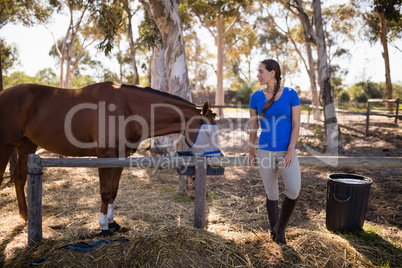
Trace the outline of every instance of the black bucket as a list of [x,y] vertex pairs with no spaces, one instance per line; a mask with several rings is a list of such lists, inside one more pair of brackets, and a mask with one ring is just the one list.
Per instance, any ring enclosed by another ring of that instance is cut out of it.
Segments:
[[364,223],[372,180],[366,177],[350,174],[332,174],[328,175],[327,190],[326,225],[327,229],[334,232],[352,232],[362,230],[362,229]]

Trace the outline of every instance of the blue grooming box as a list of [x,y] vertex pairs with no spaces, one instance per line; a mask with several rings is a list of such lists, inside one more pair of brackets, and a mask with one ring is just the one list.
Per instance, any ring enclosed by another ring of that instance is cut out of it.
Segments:
[[[207,168],[206,175],[223,175],[224,173],[224,169],[226,168],[219,166],[215,166],[207,165]],[[179,175],[195,175],[195,167],[181,167],[176,169]],[[180,152],[176,152],[178,156],[192,156],[194,155],[190,152],[192,151],[178,151]]]

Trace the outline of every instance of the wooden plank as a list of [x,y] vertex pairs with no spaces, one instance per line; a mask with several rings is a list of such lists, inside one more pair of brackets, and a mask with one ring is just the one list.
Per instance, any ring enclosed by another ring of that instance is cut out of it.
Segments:
[[371,113],[370,114],[370,115],[379,116],[391,117],[393,118],[402,119],[402,115],[389,114],[383,113],[377,113],[373,112]]
[[42,172],[41,159],[38,155],[30,154],[28,161],[28,200],[28,245],[32,247],[36,243],[42,240]]
[[194,227],[200,229],[204,229],[206,222],[206,199],[207,187],[206,178],[207,180],[206,171],[206,157],[198,158],[197,159],[195,167],[195,188],[194,211]]
[[185,156],[180,156],[176,157],[147,157],[125,158],[42,158],[42,167],[94,167],[98,168],[100,167],[104,168],[111,167],[131,167],[146,168],[170,168],[170,169],[184,166],[189,167],[195,166],[195,157]]
[[[116,158],[58,158],[42,158],[42,167],[90,167],[94,168],[101,167],[119,167],[154,168],[152,167],[173,169],[182,166],[195,166],[195,157],[185,156],[180,157],[147,157],[120,159]],[[341,167],[346,167],[359,166],[367,168],[402,168],[402,157],[366,157],[344,156],[299,156],[299,161],[301,165],[308,166],[317,166],[322,167],[334,165]],[[235,156],[233,157],[212,157],[206,159],[208,165],[220,166],[228,167],[232,166],[237,167],[241,167],[248,166],[245,156]]]
[[394,103],[397,102],[399,101],[396,99],[368,99],[368,103],[376,103],[387,102],[391,102],[389,103],[394,102]]
[[[327,167],[331,166],[336,167],[359,168],[402,168],[402,157],[365,157],[343,156],[299,156],[298,158],[301,166],[316,167]],[[207,159],[207,165],[217,166],[232,167],[238,167],[249,166],[246,162],[246,157],[213,157]]]

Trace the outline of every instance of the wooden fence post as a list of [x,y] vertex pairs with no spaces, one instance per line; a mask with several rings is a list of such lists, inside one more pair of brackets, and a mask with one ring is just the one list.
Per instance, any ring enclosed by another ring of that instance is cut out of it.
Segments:
[[398,123],[399,106],[399,104],[401,101],[402,100],[398,99],[396,101],[396,105],[395,120],[395,125],[399,124]]
[[195,189],[194,212],[194,227],[200,229],[204,229],[206,222],[206,194],[207,190],[206,177],[206,157],[197,157],[195,165]]
[[34,154],[30,154],[28,161],[28,225],[28,246],[32,246],[36,243],[42,240],[42,170],[41,159],[38,155]]
[[367,137],[369,134],[369,124],[370,108],[370,103],[368,100],[367,104],[367,108],[366,121],[366,133],[365,133]]

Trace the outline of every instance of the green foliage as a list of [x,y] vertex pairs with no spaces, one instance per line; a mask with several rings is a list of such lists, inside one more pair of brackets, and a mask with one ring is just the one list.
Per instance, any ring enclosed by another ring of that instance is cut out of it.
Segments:
[[351,96],[356,102],[361,103],[367,102],[368,99],[377,98],[384,98],[385,94],[385,90],[384,86],[381,86],[381,84],[372,82],[361,82],[354,84],[349,90]]
[[9,22],[21,22],[26,26],[30,26],[37,22],[45,22],[50,16],[52,12],[52,7],[55,7],[55,0],[48,1],[49,4],[45,4],[43,0],[28,0],[30,1],[22,0],[0,0],[0,29]]
[[398,81],[397,83],[393,83],[393,98],[398,99],[402,99],[402,81]]
[[[86,69],[84,68],[90,66],[95,63],[93,63],[90,55],[86,50],[82,50],[83,43],[81,41],[79,36],[76,36],[76,37],[73,42],[72,54],[72,58],[71,65],[72,65],[76,64],[77,60],[81,63],[78,66],[75,70],[75,75],[79,75],[80,71],[80,69]],[[49,50],[49,55],[57,59],[59,58],[59,55],[57,51],[55,46],[52,46],[50,52]],[[64,38],[60,38],[62,39],[57,40],[57,44],[59,51],[62,51],[63,42]],[[67,42],[66,45],[66,54],[69,49],[70,49],[71,43]],[[60,62],[57,63],[60,64]]]
[[338,101],[343,102],[341,103],[346,103],[350,101],[350,96],[348,92],[344,90],[341,90],[338,95]]
[[237,103],[239,102],[245,105],[248,105],[250,101],[250,98],[257,84],[257,81],[252,81],[254,82],[243,83],[239,89],[238,88],[236,96],[235,98]]
[[2,39],[0,39],[0,46],[1,58],[1,62],[2,70],[6,73],[8,69],[10,69],[14,64],[18,62],[18,52],[16,48],[12,45],[7,45],[7,43]]
[[126,31],[125,26],[123,18],[123,12],[124,12],[123,8],[118,1],[114,1],[108,4],[102,3],[98,11],[97,23],[99,28],[103,34],[103,41],[98,45],[99,49],[104,51],[107,56],[113,48],[113,44],[120,31]]
[[145,46],[149,48],[148,49],[159,45],[163,46],[163,43],[161,35],[157,26],[154,20],[148,16],[145,16],[144,20],[143,20],[139,26],[139,32],[140,36],[138,41]]
[[[19,84],[28,83],[40,84],[45,85],[59,87],[59,78],[51,68],[46,68],[41,70],[34,76],[30,76],[23,72],[19,72],[19,71],[11,73],[10,76],[4,76],[4,88],[8,88]],[[70,88],[80,88],[86,86],[90,84],[95,83],[94,79],[88,75],[83,76],[79,75],[78,76],[74,76],[70,84]]]
[[59,81],[57,76],[53,70],[54,69],[49,68],[45,68],[45,69],[40,70],[36,75],[38,83],[40,84],[52,86],[57,86],[59,85]]
[[4,76],[3,79],[4,84],[4,88],[8,88],[19,84],[27,83],[31,83],[47,85],[52,86],[58,86],[58,79],[54,72],[50,68],[46,68],[42,70],[41,70],[33,77],[28,75],[24,72],[17,71],[10,74],[10,76]]
[[25,72],[24,72],[16,71],[18,72],[14,72],[9,76],[5,76],[3,77],[4,87],[5,89],[19,84],[26,83],[36,83],[36,78],[28,76]]
[[81,88],[90,84],[96,83],[90,75],[86,75],[82,76],[83,75],[77,75],[79,76],[74,76],[71,81],[69,88],[73,89],[77,88]]
[[[380,24],[379,13],[383,14],[386,22],[387,32],[387,40],[392,41],[402,37],[402,25],[401,12],[402,0],[369,0],[359,1],[353,0],[353,4],[357,7],[360,7],[362,11],[362,16],[364,20],[365,26],[365,36],[368,37],[369,41],[374,43],[380,39]],[[367,11],[369,6],[373,9],[371,11]]]

